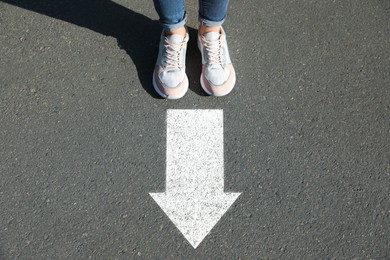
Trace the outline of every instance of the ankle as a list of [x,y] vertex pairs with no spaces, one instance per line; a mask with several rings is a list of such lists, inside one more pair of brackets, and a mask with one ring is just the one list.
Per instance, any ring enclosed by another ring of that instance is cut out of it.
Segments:
[[186,33],[186,30],[184,26],[177,29],[173,30],[166,30],[165,33],[166,36],[173,35],[173,34],[177,35],[181,35],[181,36],[185,37]]
[[208,27],[202,24],[200,24],[199,29],[199,31],[200,35],[204,35],[206,33],[211,32],[215,32],[219,33],[221,32],[221,28],[220,26],[214,27]]

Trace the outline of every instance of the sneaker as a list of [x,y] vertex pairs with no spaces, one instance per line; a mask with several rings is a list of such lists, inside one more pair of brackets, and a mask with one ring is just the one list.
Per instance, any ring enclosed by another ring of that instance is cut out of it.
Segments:
[[212,32],[205,33],[203,36],[198,34],[198,47],[202,55],[202,72],[200,82],[202,87],[207,94],[214,96],[223,96],[229,94],[235,86],[236,78],[235,71],[230,59],[226,39],[226,35],[222,27],[220,33]]
[[169,99],[178,99],[184,96],[188,89],[189,82],[185,70],[185,60],[187,44],[189,37],[187,32],[185,38],[180,35],[173,35],[165,36],[164,30],[160,39],[159,51],[157,60],[153,75],[153,85],[155,90],[161,97]]

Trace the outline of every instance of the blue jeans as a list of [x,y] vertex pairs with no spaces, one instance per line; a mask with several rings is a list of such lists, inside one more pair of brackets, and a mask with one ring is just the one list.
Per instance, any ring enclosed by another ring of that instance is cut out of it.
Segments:
[[[154,0],[155,8],[160,18],[160,22],[165,30],[172,30],[180,28],[186,24],[186,14],[184,0]],[[229,0],[199,0],[199,21],[206,26],[211,27],[218,26],[222,25],[226,17],[227,9]]]

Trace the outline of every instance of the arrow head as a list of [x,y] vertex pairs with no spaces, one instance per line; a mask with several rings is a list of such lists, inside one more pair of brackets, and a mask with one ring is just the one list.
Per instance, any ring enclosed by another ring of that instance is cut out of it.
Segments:
[[152,197],[195,249],[198,246],[238,197],[242,193],[227,193],[199,195],[195,194],[180,194],[158,193],[149,193]]

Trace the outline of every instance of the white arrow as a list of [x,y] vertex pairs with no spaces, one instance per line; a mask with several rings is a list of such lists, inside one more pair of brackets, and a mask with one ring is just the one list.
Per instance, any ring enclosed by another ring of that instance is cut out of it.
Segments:
[[166,191],[162,193],[149,193],[152,197],[195,249],[198,246],[238,197],[241,193],[224,193],[224,171],[223,148],[223,110],[167,110],[167,143],[166,166]]

